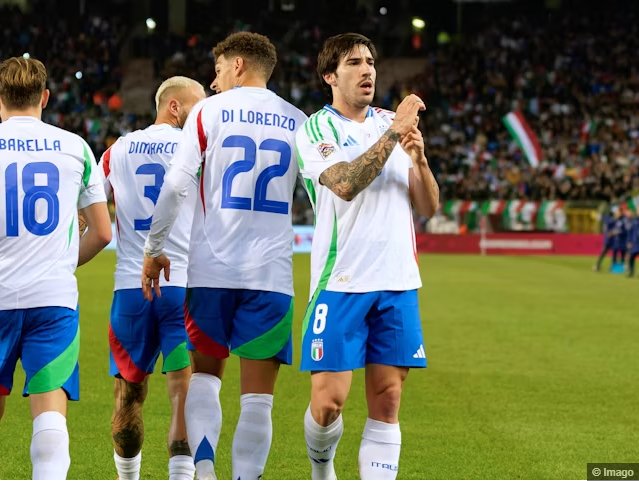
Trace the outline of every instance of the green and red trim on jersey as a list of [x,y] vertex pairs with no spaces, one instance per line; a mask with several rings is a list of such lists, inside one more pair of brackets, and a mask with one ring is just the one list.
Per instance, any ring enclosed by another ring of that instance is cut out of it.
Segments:
[[202,122],[202,109],[199,110],[197,117],[197,127],[199,144],[200,152],[202,159],[200,176],[199,183],[199,188],[201,201],[204,214],[206,214],[205,200],[204,195],[204,184],[205,162],[206,162],[205,155],[206,150],[207,146],[207,139]]

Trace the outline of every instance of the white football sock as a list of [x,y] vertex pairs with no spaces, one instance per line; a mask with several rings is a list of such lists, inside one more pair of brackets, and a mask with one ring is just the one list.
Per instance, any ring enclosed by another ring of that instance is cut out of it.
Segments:
[[343,423],[341,414],[333,423],[328,426],[324,427],[318,424],[314,419],[311,413],[309,405],[306,411],[304,421],[305,438],[307,447],[307,453],[311,464],[313,480],[337,480],[333,462],[337,447],[343,433]]
[[141,460],[141,451],[135,456],[131,458],[126,458],[119,456],[114,450],[114,460],[119,480],[140,480]]
[[273,404],[273,394],[254,394],[245,394],[240,397],[241,411],[233,440],[232,461],[232,479],[259,479],[263,474],[265,465],[269,454],[272,438],[272,427],[271,412]]
[[36,480],[45,479],[66,479],[70,464],[69,445],[69,439],[65,416],[55,411],[46,411],[37,416],[33,421],[33,432],[30,449],[32,465],[32,479]]
[[215,455],[222,425],[222,411],[219,396],[221,381],[218,377],[203,373],[194,373],[191,377],[185,403],[185,417],[189,447],[194,460],[197,475],[197,479],[216,479],[214,468]]
[[397,476],[401,445],[401,433],[399,423],[395,424],[391,424],[375,420],[368,418],[362,436],[362,441],[360,446],[358,463],[359,465],[360,479],[365,480],[373,479],[380,480],[395,480]]
[[169,480],[193,480],[195,472],[195,467],[193,459],[191,456],[183,455],[176,455],[169,458],[169,463],[168,467],[169,471]]

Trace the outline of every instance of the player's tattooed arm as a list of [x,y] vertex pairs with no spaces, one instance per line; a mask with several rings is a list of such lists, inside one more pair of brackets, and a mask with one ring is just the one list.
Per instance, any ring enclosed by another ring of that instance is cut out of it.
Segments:
[[378,176],[401,137],[394,129],[388,129],[372,147],[351,162],[339,162],[323,171],[319,179],[321,184],[329,188],[338,196],[344,200],[349,201],[364,189]]

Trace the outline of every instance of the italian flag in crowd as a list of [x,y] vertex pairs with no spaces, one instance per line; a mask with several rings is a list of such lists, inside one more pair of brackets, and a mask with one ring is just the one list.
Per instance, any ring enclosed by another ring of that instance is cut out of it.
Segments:
[[586,141],[597,129],[597,123],[593,120],[585,120],[581,127],[580,132],[580,137],[582,141]]
[[519,111],[509,113],[502,118],[502,121],[513,138],[524,153],[531,166],[536,168],[542,158],[542,153],[539,141],[537,136],[532,130],[530,126],[523,116]]
[[623,208],[625,208],[625,210],[629,211],[635,214],[639,214],[639,195],[636,196],[631,198],[630,198],[626,201],[623,204]]
[[[447,217],[461,224],[466,224],[469,230],[474,230],[478,225],[478,216],[500,215],[503,227],[507,229],[511,228],[515,222],[533,224],[537,230],[554,230],[555,226],[554,218],[556,211],[564,209],[564,202],[559,200],[538,202],[519,200],[492,200],[480,202],[455,200],[449,200],[444,203],[443,212]],[[634,200],[635,206],[639,206],[639,195]],[[627,201],[628,208],[632,210],[630,206],[631,201]]]
[[539,230],[550,230],[554,225],[553,219],[556,211],[564,208],[564,202],[560,200],[555,201],[546,201],[542,202],[537,212],[536,223],[536,228]]
[[477,202],[471,201],[448,200],[444,204],[443,208],[443,212],[446,216],[459,222],[463,222],[468,212],[474,212],[477,208]]

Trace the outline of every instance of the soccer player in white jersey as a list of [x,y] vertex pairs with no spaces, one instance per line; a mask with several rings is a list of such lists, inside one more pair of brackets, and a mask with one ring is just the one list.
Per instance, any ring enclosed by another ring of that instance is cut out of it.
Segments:
[[175,155],[161,191],[146,244],[142,283],[149,300],[153,288],[159,295],[159,274],[164,268],[165,279],[169,279],[169,256],[164,254],[164,242],[188,186],[199,176],[198,198],[190,241],[187,298],[185,306],[186,325],[193,371],[185,406],[188,440],[195,461],[197,476],[202,479],[215,477],[214,461],[222,420],[219,392],[226,359],[231,351],[241,358],[241,412],[234,436],[232,451],[232,479],[258,479],[262,476],[270,448],[272,433],[271,414],[275,381],[281,363],[291,364],[291,326],[293,310],[291,205],[298,169],[293,157],[295,133],[307,118],[302,112],[266,88],[276,62],[276,49],[265,36],[241,31],[229,36],[214,48],[216,78],[211,87],[219,93],[194,106],[184,128],[184,138]]
[[426,107],[416,95],[409,95],[399,105],[396,113],[370,107],[375,91],[375,47],[369,39],[359,34],[348,33],[328,38],[318,56],[317,74],[332,93],[332,103],[310,117],[297,134],[298,163],[316,215],[316,223],[312,249],[311,297],[303,323],[302,370],[311,371],[311,401],[304,420],[306,442],[314,479],[335,479],[333,460],[343,429],[341,413],[349,392],[353,369],[365,367],[368,414],[359,453],[359,471],[362,479],[396,479],[401,440],[398,416],[402,386],[410,367],[426,367],[418,305],[417,290],[421,285],[415,249],[411,203],[420,214],[431,217],[437,208],[439,191],[425,156],[423,139],[418,127],[418,112]]
[[144,243],[151,225],[152,214],[170,161],[182,137],[182,128],[192,107],[206,96],[202,85],[190,78],[177,76],[165,80],[158,88],[155,98],[157,112],[155,122],[145,129],[132,132],[120,138],[103,154],[99,167],[104,176],[106,193],[115,199],[117,244],[117,258],[109,334],[111,374],[115,376],[115,404],[112,421],[112,432],[115,465],[120,479],[139,479],[144,426],[141,410],[148,390],[148,375],[152,372],[161,350],[163,355],[162,370],[166,375],[172,414],[168,438],[169,464],[169,479],[193,479],[194,464],[188,447],[184,417],[184,403],[191,373],[189,357],[187,352],[183,310],[186,288],[188,247],[195,203],[196,185],[193,181],[188,201],[183,204],[178,220],[167,238],[166,251],[173,261],[172,277],[163,289],[163,296],[154,298],[150,304],[146,301],[140,287],[140,276]]
[[[68,432],[66,422],[67,399],[77,400],[79,396],[78,356],[79,348],[78,297],[77,281],[74,275],[77,266],[86,263],[111,241],[111,226],[105,195],[94,157],[87,143],[77,135],[42,122],[41,116],[50,94],[46,86],[47,74],[44,66],[39,60],[14,57],[0,63],[0,232],[0,418],[4,411],[5,401],[12,388],[14,371],[19,357],[26,374],[23,396],[29,395],[33,422],[33,432],[30,449],[33,479],[65,479],[70,465]],[[89,230],[80,238],[78,228],[78,208],[86,220]]]

